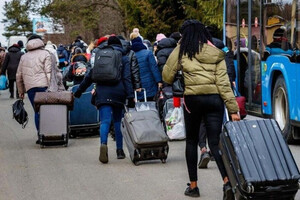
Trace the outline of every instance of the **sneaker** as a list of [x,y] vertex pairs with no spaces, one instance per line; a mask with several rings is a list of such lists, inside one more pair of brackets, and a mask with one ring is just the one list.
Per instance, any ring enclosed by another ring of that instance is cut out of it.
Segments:
[[124,159],[126,157],[124,152],[123,149],[117,149],[116,151],[117,155],[117,159]]
[[199,169],[207,168],[207,166],[210,160],[210,156],[208,152],[205,152],[201,154],[200,160],[198,166]]
[[186,196],[195,197],[200,197],[200,194],[199,189],[200,188],[196,187],[192,189],[190,188],[190,184],[189,183],[187,184],[188,186],[184,193]]
[[235,200],[234,194],[233,193],[232,188],[229,182],[227,182],[227,183],[223,185],[223,192],[224,192],[223,196],[223,200]]
[[102,163],[108,163],[108,149],[106,144],[101,144],[100,148],[100,152],[99,161]]

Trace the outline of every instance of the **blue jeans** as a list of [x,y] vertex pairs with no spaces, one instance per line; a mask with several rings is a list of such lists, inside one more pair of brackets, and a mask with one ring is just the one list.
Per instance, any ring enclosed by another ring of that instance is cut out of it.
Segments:
[[110,131],[110,125],[113,118],[114,124],[116,142],[117,149],[123,149],[123,137],[121,131],[121,120],[123,116],[123,109],[121,106],[107,105],[101,105],[99,109],[101,123],[100,124],[100,143],[103,144],[107,144],[109,129]]
[[[43,87],[45,88],[31,88],[31,89],[27,91],[28,97],[34,110],[35,110],[34,107],[34,99],[36,92],[45,92],[47,88],[48,87]],[[37,132],[39,131],[39,112],[35,112],[35,124]]]

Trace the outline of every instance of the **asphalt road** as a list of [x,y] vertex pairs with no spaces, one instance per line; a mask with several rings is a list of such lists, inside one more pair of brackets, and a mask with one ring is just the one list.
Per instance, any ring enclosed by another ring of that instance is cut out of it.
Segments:
[[[91,200],[173,200],[192,199],[183,195],[188,179],[187,170],[184,153],[185,145],[185,141],[169,142],[170,149],[167,163],[163,164],[159,161],[153,161],[144,163],[138,166],[133,165],[129,158],[126,147],[124,148],[127,156],[124,160],[116,159],[115,144],[110,137],[109,141],[109,164],[102,164],[98,161],[99,151],[99,137],[91,137],[75,139],[70,139],[68,147],[52,147],[41,149],[35,142],[37,138],[33,118],[33,111],[27,98],[25,101],[25,107],[30,117],[29,122],[26,128],[22,129],[18,123],[12,119],[12,115],[11,106],[15,100],[9,99],[8,91],[0,91],[0,200]],[[199,186],[202,200],[218,200],[222,199],[222,181],[215,162],[210,162],[208,169],[202,169],[198,171],[199,179]],[[300,164],[300,145],[296,146],[290,146],[298,165]],[[295,199],[300,200],[299,191]]]

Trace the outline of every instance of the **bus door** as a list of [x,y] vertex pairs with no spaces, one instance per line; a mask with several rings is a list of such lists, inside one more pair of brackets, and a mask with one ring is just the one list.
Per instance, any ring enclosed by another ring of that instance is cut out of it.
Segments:
[[[226,13],[232,13],[229,15],[225,16],[226,34],[226,44],[234,53],[236,68],[236,85],[241,95],[246,97],[246,104],[247,110],[255,114],[261,115],[261,74],[260,65],[261,57],[260,52],[261,28],[260,24],[261,14],[260,10],[261,0],[246,0],[234,1],[228,0],[226,6]],[[251,13],[247,11],[251,9]]]

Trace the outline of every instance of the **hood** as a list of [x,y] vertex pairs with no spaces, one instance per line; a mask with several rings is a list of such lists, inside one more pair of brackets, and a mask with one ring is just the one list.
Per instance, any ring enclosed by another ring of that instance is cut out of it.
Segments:
[[177,45],[177,41],[175,39],[171,38],[165,38],[161,40],[158,42],[158,49],[169,48],[175,48]]
[[116,50],[120,51],[122,54],[123,55],[127,54],[126,53],[125,51],[120,45],[112,44],[113,45],[109,45],[111,46]]
[[119,40],[121,41],[123,48],[125,52],[129,52],[131,50],[131,46],[129,41],[125,40],[121,40],[123,39]]
[[26,46],[26,49],[29,51],[36,50],[34,49],[39,49],[44,47],[44,42],[40,39],[36,38],[38,39],[35,39],[29,40]]
[[62,51],[66,49],[62,46],[59,46],[57,49],[57,51]]
[[55,49],[53,45],[54,44],[48,44],[44,47],[47,49],[54,49],[55,51]]
[[85,54],[83,53],[79,53],[81,54],[76,54],[71,58],[71,62],[75,62],[82,61],[87,62],[88,61]]
[[212,46],[205,43],[202,48],[202,49],[200,53],[195,55],[195,57],[199,62],[204,63],[210,64],[214,64],[218,63],[225,58],[225,53],[221,50],[217,48]]
[[19,46],[12,46],[8,48],[8,51],[11,52],[19,52],[21,50]]
[[222,49],[225,47],[225,46],[222,40],[221,40],[217,38],[214,38],[213,36],[212,41],[212,42],[217,48]]

